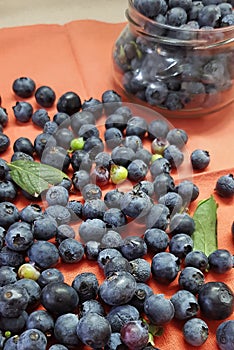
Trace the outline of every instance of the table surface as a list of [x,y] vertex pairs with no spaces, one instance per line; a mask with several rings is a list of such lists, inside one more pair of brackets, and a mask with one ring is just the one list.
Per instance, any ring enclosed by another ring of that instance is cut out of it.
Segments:
[[[16,123],[11,109],[17,100],[11,89],[12,83],[15,78],[22,76],[29,76],[33,78],[38,86],[43,85],[50,85],[56,92],[57,97],[67,91],[76,91],[80,96],[82,101],[91,97],[100,99],[103,91],[113,88],[111,53],[114,42],[125,25],[124,23],[111,24],[92,20],[82,20],[63,25],[37,25],[7,28],[0,29],[0,40],[1,44],[0,59],[0,94],[2,98],[2,105],[8,110],[10,122],[4,130],[11,138],[11,146],[4,156],[8,161],[12,153],[12,146],[15,139],[22,135],[34,140],[35,136],[42,131],[30,123],[24,125]],[[193,180],[198,186],[200,190],[199,198],[190,209],[192,214],[198,201],[213,195],[218,204],[218,242],[219,248],[226,248],[233,252],[233,240],[231,234],[231,224],[233,220],[233,199],[221,199],[214,191],[215,184],[218,177],[224,174],[233,173],[234,169],[233,161],[234,147],[233,139],[234,123],[234,108],[233,104],[221,111],[202,118],[189,120],[177,119],[170,120],[174,127],[184,128],[190,137],[186,149],[187,155],[197,148],[203,148],[210,152],[211,162],[205,172],[193,174]],[[185,344],[181,332],[183,322],[173,321],[165,326],[165,330],[162,336],[156,339],[156,344],[161,350],[182,349],[190,349],[191,347]],[[60,266],[69,284],[76,274],[87,270],[95,272],[102,282],[103,275],[99,268],[93,263],[84,261],[76,266]],[[178,289],[177,280],[165,288],[151,280],[150,285],[156,293],[164,293],[168,298]],[[227,283],[230,287],[234,289],[234,272],[231,271],[221,276],[210,273],[206,274],[206,281],[219,280]],[[217,349],[215,338],[215,331],[221,321],[207,321],[210,329],[210,335],[205,346],[203,347]],[[27,100],[32,103],[33,109],[39,109],[33,97]],[[47,111],[51,117],[56,111],[55,105]],[[26,205],[26,201],[19,200],[15,203],[21,207]],[[234,319],[233,314],[229,319]]]

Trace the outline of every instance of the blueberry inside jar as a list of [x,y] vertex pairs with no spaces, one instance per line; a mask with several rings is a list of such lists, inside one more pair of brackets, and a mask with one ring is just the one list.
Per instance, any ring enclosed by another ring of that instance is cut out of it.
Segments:
[[113,67],[116,86],[129,100],[151,107],[166,117],[172,118],[176,117],[193,118],[216,112],[234,101],[234,17],[232,5],[228,1],[224,12],[222,4],[211,5],[202,2],[198,7],[193,1],[183,1],[159,0],[154,2],[134,0],[129,0],[126,15],[128,22],[115,42],[113,50]]

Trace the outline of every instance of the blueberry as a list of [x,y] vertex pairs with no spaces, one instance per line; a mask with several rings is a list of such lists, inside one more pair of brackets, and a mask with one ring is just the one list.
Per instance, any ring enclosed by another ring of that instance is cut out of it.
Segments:
[[5,317],[1,316],[0,319],[0,324],[1,330],[6,332],[10,332],[13,334],[19,334],[24,331],[25,327],[26,320],[28,316],[27,312],[26,311],[22,311],[22,313],[17,317]]
[[58,129],[58,124],[54,121],[48,121],[44,124],[43,131],[45,133],[47,133],[51,135],[55,134]]
[[200,9],[199,13],[198,14],[198,22],[200,26],[200,27],[207,26],[213,27],[213,28],[217,27],[219,19],[220,19],[221,15],[221,11],[219,7],[213,4],[209,4],[211,5],[207,5]]
[[70,211],[71,217],[71,222],[79,221],[82,217],[82,208],[83,206],[81,202],[77,200],[70,200],[67,205],[68,210]]
[[79,298],[79,302],[82,303],[88,300],[95,299],[96,299],[98,292],[99,287],[99,283],[95,274],[91,272],[84,272],[75,276],[75,277],[72,282],[72,287],[75,289],[78,294]]
[[88,152],[89,155],[92,160],[94,160],[97,154],[104,151],[104,143],[101,138],[95,136],[91,136],[91,137],[87,139],[84,145],[84,151]]
[[183,204],[182,197],[178,194],[175,192],[167,192],[167,193],[159,197],[158,204],[162,204],[166,206],[169,209],[170,213],[174,215],[175,213],[180,212],[183,206]]
[[205,321],[199,318],[196,317],[186,321],[183,327],[183,336],[187,343],[193,346],[200,346],[204,344],[208,338],[209,332],[208,326]]
[[29,296],[26,289],[25,288],[14,283],[15,284],[4,285],[6,286],[1,287],[0,292],[0,308],[1,316],[6,317],[18,317],[21,315],[22,311],[26,310],[29,300]]
[[227,198],[233,197],[234,193],[234,178],[232,174],[227,174],[229,175],[224,175],[219,177],[216,183],[215,189],[216,193],[222,197]]
[[170,299],[174,306],[175,312],[175,318],[181,320],[186,320],[192,317],[196,316],[199,310],[199,305],[195,296],[190,292],[186,290],[180,290],[178,291],[172,295],[171,299]]
[[109,322],[111,326],[112,332],[120,332],[120,331],[124,324],[128,323],[130,321],[138,320],[140,316],[139,312],[134,306],[127,304],[123,304],[125,305],[116,306],[112,307],[108,313],[106,317]]
[[174,128],[170,130],[167,135],[167,140],[168,140],[170,144],[174,144],[176,146],[180,149],[182,149],[186,144],[188,140],[188,136],[185,130],[177,128]]
[[26,153],[22,152],[21,152],[17,151],[19,152],[14,152],[11,158],[11,162],[18,160],[20,160],[33,161],[34,159],[34,158]]
[[56,98],[55,92],[54,91],[51,87],[47,86],[40,86],[35,92],[35,98],[37,103],[41,106],[46,108],[51,107],[52,107]]
[[24,256],[21,252],[13,251],[7,247],[5,246],[1,249],[0,254],[0,265],[3,266],[11,266],[17,268],[18,268],[25,262],[24,257]]
[[7,339],[5,338],[3,338],[7,340],[4,343],[4,350],[17,350],[17,346],[19,339],[19,335],[14,335]]
[[26,290],[29,297],[28,302],[27,310],[31,310],[39,305],[40,301],[41,289],[37,282],[31,279],[27,278],[22,278],[15,282],[15,286],[17,286],[25,289]]
[[166,24],[171,26],[178,27],[186,23],[187,21],[187,14],[184,8],[180,7],[181,6],[179,3],[178,7],[174,7],[167,11],[166,18]]
[[112,274],[118,271],[124,271],[132,273],[131,268],[131,266],[128,260],[125,258],[121,256],[116,256],[107,261],[104,267],[104,275],[107,277]]
[[56,205],[66,206],[68,202],[69,196],[69,194],[67,190],[62,186],[51,186],[47,191],[46,193],[46,197],[45,198],[49,206]]
[[107,129],[112,128],[116,128],[120,130],[122,133],[125,129],[127,124],[127,122],[123,115],[114,113],[112,114],[110,114],[106,119],[105,124],[105,128]]
[[73,152],[71,158],[71,165],[74,171],[82,170],[86,170],[88,173],[91,169],[92,165],[92,161],[90,158],[89,154],[87,153],[83,150],[77,150]]
[[164,152],[163,153],[163,157],[167,159],[170,163],[172,168],[177,168],[183,163],[184,159],[184,155],[178,147],[172,144],[165,148]]
[[93,169],[91,175],[92,182],[97,183],[95,184],[102,188],[109,184],[110,176],[110,172],[107,167],[106,169],[104,166],[98,166],[96,165]]
[[123,137],[123,136],[122,132],[118,129],[113,127],[114,128],[109,128],[105,130],[104,137],[105,141],[108,148],[112,149],[120,145],[122,141]]
[[201,149],[197,149],[193,151],[190,156],[191,162],[193,169],[199,170],[203,170],[209,165],[210,161],[210,157],[209,152]]
[[165,158],[163,157],[164,158],[159,158],[154,161],[151,165],[150,168],[150,172],[153,178],[155,179],[156,177],[157,176],[163,173],[165,173],[169,174],[171,169],[171,165],[169,161]]
[[111,229],[109,229],[104,235],[102,238],[101,243],[101,247],[104,248],[112,248],[119,249],[122,243],[122,236],[118,232]]
[[113,228],[111,229],[121,230],[127,223],[127,219],[124,213],[118,208],[110,208],[106,210],[103,215],[103,220],[106,224],[107,228]]
[[14,204],[7,201],[5,201],[0,203],[0,211],[1,223],[1,227],[7,229],[10,225],[19,220],[20,217],[19,212],[17,208]]
[[157,204],[153,205],[146,217],[145,220],[146,226],[148,229],[155,228],[161,229],[165,231],[168,226],[169,222],[170,212],[168,208],[163,204]]
[[174,189],[175,193],[176,192],[182,197],[184,206],[185,205],[188,205],[195,200],[196,200],[199,195],[199,189],[197,185],[191,181],[189,180],[183,180],[177,184]]
[[82,211],[82,214],[85,220],[88,219],[103,219],[103,218],[106,208],[105,202],[101,199],[93,199],[89,200],[86,200],[84,203]]
[[138,11],[147,17],[152,17],[157,16],[160,12],[162,5],[162,1],[160,0],[155,1],[149,0],[145,0],[141,1],[137,0],[134,0],[134,5]]
[[158,228],[150,228],[152,229],[147,229],[144,234],[144,239],[147,245],[148,250],[156,254],[157,253],[164,251],[167,249],[169,241],[169,237],[165,231]]
[[121,339],[125,345],[127,345],[129,349],[140,350],[145,346],[148,344],[149,337],[148,326],[147,324],[140,320],[135,320],[137,321],[130,321],[124,325],[121,329],[120,333],[121,335]]
[[32,244],[28,250],[28,255],[30,262],[36,263],[34,264],[39,267],[45,269],[52,267],[58,263],[59,259],[59,255],[58,250],[54,244],[50,242],[41,240],[42,241],[36,241]]
[[91,241],[91,240],[100,242],[102,238],[106,231],[106,224],[100,219],[95,218],[93,219],[86,219],[88,220],[82,222],[79,228],[79,234],[82,241],[86,242]]
[[110,208],[114,207],[115,208],[120,208],[121,199],[123,196],[125,194],[117,189],[113,189],[105,193],[104,197],[104,201],[107,207]]
[[136,135],[128,135],[130,136],[126,136],[123,140],[122,143],[125,147],[129,147],[130,148],[135,152],[139,149],[142,149],[143,146],[142,141],[140,137]]
[[129,260],[131,260],[143,257],[147,252],[147,246],[143,238],[138,236],[135,236],[131,235],[133,236],[128,236],[124,239],[120,249],[123,256]]
[[233,257],[231,253],[228,250],[224,249],[215,249],[208,257],[209,269],[217,273],[221,274],[231,270],[233,267]]
[[67,113],[61,112],[57,112],[53,117],[53,122],[54,122],[58,125],[56,126],[60,126],[64,128],[67,127],[69,127],[71,123],[71,119],[69,115]]
[[128,178],[132,181],[137,182],[141,181],[145,178],[148,171],[148,167],[147,166],[143,161],[139,159],[135,159],[129,164],[127,168],[128,172]]
[[152,206],[152,203],[150,197],[145,193],[141,191],[133,192],[135,191],[130,191],[125,193],[123,197],[121,199],[120,207],[123,212],[125,215],[135,219],[137,218],[138,219],[142,218],[147,215],[147,214],[150,210]]
[[112,90],[107,90],[103,92],[102,97],[102,101],[105,113],[107,114],[105,115],[109,115],[114,112],[117,108],[121,107],[122,103],[122,99],[121,97],[116,91]]
[[56,319],[54,327],[54,331],[55,339],[61,343],[64,344],[69,347],[80,346],[80,340],[78,339],[76,331],[77,327],[79,321],[77,315],[68,312],[68,313],[61,315]]
[[90,299],[85,301],[80,305],[80,309],[79,316],[82,317],[91,312],[93,312],[97,313],[102,316],[105,316],[105,311],[102,305],[98,300],[94,299]]
[[2,202],[6,201],[10,201],[10,202],[15,200],[17,196],[17,189],[15,185],[12,181],[8,180],[2,180],[4,181],[0,181],[0,201]]
[[32,115],[32,120],[33,124],[34,124],[39,127],[43,129],[46,123],[50,121],[50,118],[47,111],[44,109],[37,109]]
[[109,323],[107,319],[104,317],[96,313],[88,313],[88,314],[84,316],[80,319],[78,324],[77,327],[77,333],[78,337],[82,342],[82,343],[91,347],[101,348],[105,346],[109,340],[111,333],[111,328]]
[[82,244],[75,239],[73,238],[67,238],[63,240],[62,241],[58,247],[59,254],[63,262],[68,263],[76,263],[80,261],[83,258],[84,254],[84,249]]
[[126,128],[126,136],[130,136],[135,135],[141,138],[142,139],[145,135],[147,131],[148,125],[147,127],[147,123],[144,118],[137,116],[133,116],[128,120]]
[[67,150],[68,148],[69,150],[71,142],[74,138],[74,135],[72,131],[69,129],[64,127],[60,127],[54,135],[56,142],[58,146],[62,147]]
[[30,155],[31,156],[33,156],[34,150],[33,144],[32,143],[28,138],[24,137],[20,137],[16,139],[13,145],[13,148],[14,152],[20,151]]
[[139,283],[138,281],[136,290],[134,294],[134,295],[130,301],[129,304],[135,307],[140,313],[144,311],[144,304],[147,298],[152,295],[154,294],[152,288],[148,286],[148,284],[140,282]]
[[170,8],[174,7],[178,7],[178,6],[184,9],[186,12],[191,8],[192,4],[192,0],[169,0],[169,3],[168,4]]
[[135,152],[131,149],[121,145],[114,148],[111,153],[111,157],[114,163],[118,165],[120,165],[124,167],[128,167],[128,166],[134,158],[135,156]]
[[160,138],[165,139],[169,131],[169,126],[167,122],[165,120],[161,119],[155,119],[148,124],[148,135],[151,141],[152,140],[156,138]]
[[92,97],[87,100],[84,100],[83,104],[82,102],[82,110],[85,111],[91,112],[95,117],[96,120],[100,118],[102,114],[103,110],[103,106],[102,102],[95,98],[92,98]]
[[24,123],[28,122],[31,118],[33,113],[33,108],[31,104],[27,102],[16,102],[16,104],[13,108],[14,115],[17,121]]
[[103,248],[105,249],[101,249],[98,255],[97,260],[99,267],[102,267],[100,268],[104,269],[106,264],[115,257],[123,257],[123,256],[120,252],[120,251],[114,248]]
[[29,224],[25,222],[17,222],[13,224],[8,228],[5,238],[5,242],[8,248],[13,250],[16,251],[23,252],[27,250],[33,243],[33,239],[34,239],[30,224]]
[[195,224],[194,220],[189,214],[185,213],[176,213],[171,219],[169,226],[169,231],[171,235],[174,235],[182,233],[186,234],[190,236],[192,235],[195,229]]
[[99,254],[101,249],[101,243],[96,241],[92,241],[90,240],[84,244],[85,255],[87,260],[92,260],[90,261],[97,260]]
[[37,281],[41,288],[43,288],[48,284],[52,282],[64,282],[64,277],[61,271],[55,268],[50,268],[42,271]]
[[3,128],[4,127],[8,124],[8,113],[6,109],[2,107],[0,107],[0,124]]
[[216,339],[218,346],[220,350],[231,350],[233,347],[234,321],[232,320],[228,320],[219,324],[216,331]]
[[14,269],[13,267],[7,266],[1,266],[0,269],[0,285],[1,287],[5,285],[11,284],[16,282],[17,278],[17,274]]
[[67,350],[69,349],[65,346],[61,344],[54,344],[48,348],[50,349],[48,350]]
[[10,139],[6,134],[2,133],[0,133],[0,153],[2,153],[6,151],[10,145]]
[[83,124],[85,125],[81,125],[80,129],[78,131],[77,135],[78,137],[82,137],[85,140],[92,136],[98,137],[100,136],[98,128],[93,124]]
[[174,180],[171,175],[170,175],[167,173],[162,173],[158,175],[157,175],[154,180],[153,183],[154,189],[154,193],[155,195],[157,200],[162,196],[163,196],[169,192],[173,192],[175,188],[175,185]]
[[179,279],[178,278],[179,285],[181,288],[189,291],[194,294],[197,294],[199,291],[201,287],[205,282],[205,278],[203,272],[198,269],[194,267],[191,267],[187,266],[180,272]]
[[193,250],[193,242],[192,238],[188,235],[183,233],[178,233],[172,237],[169,243],[169,251],[175,255],[176,256],[182,259],[183,258],[190,252]]
[[57,221],[58,225],[65,224],[69,223],[71,219],[71,214],[68,208],[57,204],[56,205],[50,206],[46,208],[44,213],[50,217],[51,217]]
[[226,27],[234,25],[234,17],[233,12],[232,14],[228,14],[224,16],[221,20],[221,27]]
[[198,16],[198,15],[200,11],[204,6],[202,1],[194,1],[193,0],[192,5],[188,12],[188,18],[190,21],[195,20],[197,20]]
[[183,104],[181,100],[181,93],[176,91],[175,92],[171,91],[173,92],[169,92],[165,101],[165,105],[168,110],[179,110],[183,108]]
[[71,226],[67,224],[62,224],[64,225],[59,225],[58,230],[57,228],[56,238],[56,242],[59,244],[64,240],[68,238],[73,239],[75,239],[76,234],[74,230]]
[[160,252],[153,256],[151,267],[153,278],[158,282],[164,284],[169,284],[173,281],[175,280],[180,269],[180,259],[173,254],[168,252]]
[[114,306],[125,304],[129,302],[133,296],[136,288],[136,281],[134,277],[130,273],[123,271],[117,271],[112,274],[108,275],[108,276],[99,287],[99,294],[101,298],[106,304]]
[[153,294],[146,299],[144,303],[144,311],[146,315],[153,324],[158,325],[160,326],[170,322],[174,316],[174,312],[175,314],[173,303],[162,294]]
[[24,332],[20,334],[19,339],[17,344],[17,348],[21,349],[30,350],[46,350],[47,343],[47,339],[43,332],[37,329],[28,329],[30,330],[25,330]]
[[168,91],[166,83],[160,81],[149,84],[147,87],[145,93],[147,102],[151,105],[161,105],[166,99],[168,95]]
[[56,146],[56,141],[54,137],[52,135],[44,133],[41,133],[36,136],[34,140],[34,148],[37,155],[40,158],[43,156],[44,160],[46,159],[46,153],[43,155],[43,152],[48,152],[50,148]]
[[198,295],[198,301],[202,314],[209,319],[214,320],[222,320],[228,317],[233,313],[234,303],[234,299],[232,290],[230,289],[228,285],[222,282],[206,282],[200,289]]
[[154,186],[152,182],[147,180],[144,180],[140,181],[136,184],[133,186],[133,190],[136,191],[141,191],[145,193],[150,197],[153,197],[154,193]]
[[49,240],[57,235],[57,227],[58,226],[56,220],[50,217],[44,216],[39,216],[33,223],[32,230],[34,238],[38,240]]
[[151,267],[149,262],[142,258],[137,258],[130,261],[131,271],[130,271],[131,273],[134,277],[137,283],[142,282],[142,283],[146,282],[150,279],[151,273]]
[[72,115],[75,113],[80,111],[81,107],[81,102],[80,98],[75,92],[71,91],[69,91],[60,96],[57,103],[57,108],[58,112],[62,112],[67,114],[71,116]]
[[193,250],[187,254],[184,261],[185,265],[185,267],[190,266],[194,267],[202,271],[203,272],[207,270],[209,265],[208,262],[208,258],[205,254],[205,253],[201,251]]
[[107,343],[104,347],[104,350],[114,350],[119,348],[123,350],[127,350],[127,346],[124,345],[121,339],[120,334],[121,333],[116,332],[112,332],[108,342]]
[[58,316],[74,311],[78,304],[79,298],[77,293],[74,288],[63,282],[51,282],[45,286],[42,290],[41,295],[41,302],[45,309],[53,315]]
[[18,78],[13,81],[12,88],[15,94],[20,97],[25,98],[31,97],[33,94],[36,86],[34,81],[31,78],[27,77],[21,77],[19,78]]
[[103,167],[108,169],[108,170],[110,169],[111,159],[111,155],[108,153],[104,151],[105,152],[101,152],[96,155],[94,161],[97,167],[98,166],[103,166]]
[[30,313],[26,322],[26,329],[38,329],[47,335],[52,335],[53,333],[54,325],[54,321],[52,316],[45,310],[37,310]]
[[21,210],[20,215],[21,220],[22,220],[29,223],[29,224],[33,224],[33,222],[37,219],[42,217],[42,210],[41,206],[35,203],[33,203],[26,206]]

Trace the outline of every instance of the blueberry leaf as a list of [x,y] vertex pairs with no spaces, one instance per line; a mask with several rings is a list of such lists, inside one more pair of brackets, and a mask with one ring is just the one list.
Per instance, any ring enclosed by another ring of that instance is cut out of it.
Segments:
[[48,165],[37,162],[31,161],[21,160],[17,160],[8,164],[10,169],[10,173],[11,177],[16,184],[22,189],[33,196],[38,197],[43,191],[48,189],[51,186],[60,183],[64,178],[68,178],[68,176],[60,170]]
[[217,210],[218,204],[214,199],[212,195],[210,197],[199,202],[197,207],[194,213],[193,218],[195,222],[195,230],[192,236],[194,243],[194,250],[199,250],[205,253],[207,256],[215,250],[217,249]]

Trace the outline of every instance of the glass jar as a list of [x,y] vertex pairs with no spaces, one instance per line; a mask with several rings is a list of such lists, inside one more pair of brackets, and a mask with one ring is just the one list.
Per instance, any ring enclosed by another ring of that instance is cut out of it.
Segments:
[[131,102],[143,104],[156,110],[166,117],[177,117],[192,118],[216,112],[234,101],[234,26],[212,29],[190,29],[165,25],[150,19],[142,14],[134,7],[133,0],[129,0],[129,6],[126,12],[127,24],[115,43],[113,51],[113,60],[114,78],[116,85],[116,89],[122,91]]

